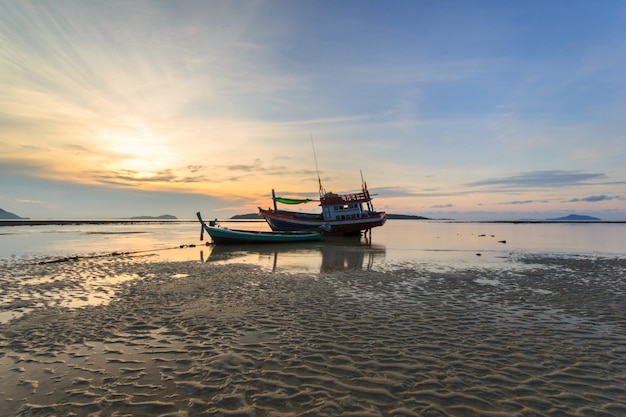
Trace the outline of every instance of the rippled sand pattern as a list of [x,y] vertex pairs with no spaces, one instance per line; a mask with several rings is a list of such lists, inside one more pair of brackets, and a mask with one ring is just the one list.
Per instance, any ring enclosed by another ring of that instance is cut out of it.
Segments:
[[[74,309],[45,302],[46,291],[39,292],[40,304],[29,304],[25,315],[1,326],[0,383],[0,415],[140,416],[145,415],[182,416],[307,416],[330,415],[381,416],[539,416],[543,415],[626,416],[626,259],[534,258],[516,259],[527,267],[508,271],[466,270],[437,273],[414,266],[387,272],[342,272],[330,274],[273,274],[248,266],[222,266],[197,263],[155,263],[116,259],[40,265],[12,263],[10,276],[45,276],[60,281],[50,286],[52,294],[62,285],[84,287],[89,275],[134,276],[100,288],[108,301]],[[4,301],[14,296],[14,282],[2,281]],[[31,284],[29,299],[36,299],[37,285]]]

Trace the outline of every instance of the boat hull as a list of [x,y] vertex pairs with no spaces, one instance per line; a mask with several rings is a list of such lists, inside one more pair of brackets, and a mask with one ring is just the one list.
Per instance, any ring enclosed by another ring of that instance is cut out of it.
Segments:
[[352,219],[324,220],[321,215],[307,214],[282,210],[267,210],[259,208],[260,213],[265,219],[270,227],[274,231],[282,231],[305,230],[324,229],[326,235],[352,235],[359,234],[365,230],[384,225],[387,219],[385,212],[374,213],[370,215]]
[[204,230],[208,233],[214,244],[264,244],[269,243],[273,244],[280,243],[312,242],[321,240],[323,236],[320,231],[300,231],[278,232],[257,232],[253,231],[239,230],[203,225]]

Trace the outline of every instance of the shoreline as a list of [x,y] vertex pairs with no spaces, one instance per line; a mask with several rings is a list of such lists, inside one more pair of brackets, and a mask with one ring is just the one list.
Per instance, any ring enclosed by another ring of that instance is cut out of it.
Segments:
[[[157,224],[198,223],[198,220],[188,219],[167,220],[161,219],[95,219],[85,220],[81,219],[77,220],[42,220],[20,219],[12,219],[4,220],[0,219],[0,227],[5,226],[37,226],[60,225],[93,225],[116,224],[140,224],[144,223]],[[261,222],[265,223],[265,220],[252,220],[226,219],[224,220],[218,220],[218,222],[231,223],[242,223]]]
[[[186,220],[140,219],[127,219],[73,220],[42,220],[20,219],[0,219],[0,227],[5,226],[35,226],[64,225],[94,225],[117,224],[139,224],[143,223],[160,224],[195,223],[199,221],[190,219]],[[428,222],[455,223],[482,224],[626,224],[626,221],[582,220],[578,221],[540,220],[463,220],[441,219],[390,219],[387,221],[405,221]],[[265,220],[237,219],[223,219],[217,221],[224,223],[265,223]]]
[[531,255],[510,260],[526,267],[507,270],[489,270],[460,267],[438,272],[416,264],[393,272],[272,273],[247,264],[216,265],[198,262],[154,262],[148,257],[123,257],[78,260],[70,263],[35,264],[13,261],[6,277],[0,277],[3,293],[1,306],[25,311],[21,317],[0,325],[0,388],[3,410],[11,415],[34,414],[83,416],[143,413],[177,416],[232,415],[248,416],[285,415],[459,416],[464,415],[624,415],[626,343],[626,258],[563,258],[546,255]]
[[92,225],[115,224],[130,224],[153,223],[171,224],[182,223],[192,223],[192,220],[174,220],[152,219],[116,219],[84,220],[42,220],[20,219],[12,219],[10,220],[0,220],[0,226],[36,226],[59,225]]

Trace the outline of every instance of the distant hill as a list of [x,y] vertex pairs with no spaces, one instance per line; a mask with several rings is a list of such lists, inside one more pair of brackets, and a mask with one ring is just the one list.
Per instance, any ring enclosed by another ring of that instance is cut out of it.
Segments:
[[547,219],[545,220],[554,221],[601,221],[601,219],[594,217],[583,215],[570,214],[570,215],[558,218]]
[[247,219],[262,219],[264,218],[257,213],[248,213],[250,214],[245,214],[235,215],[230,218],[233,219],[242,220]]
[[402,220],[430,220],[429,218],[415,215],[392,214],[387,214],[387,218],[389,219]]
[[130,217],[131,220],[177,220],[177,217],[172,215],[164,214],[166,215],[155,216],[157,217],[151,216],[138,216]]
[[0,209],[0,219],[10,220],[14,220],[25,219],[15,214],[4,210],[5,209]]

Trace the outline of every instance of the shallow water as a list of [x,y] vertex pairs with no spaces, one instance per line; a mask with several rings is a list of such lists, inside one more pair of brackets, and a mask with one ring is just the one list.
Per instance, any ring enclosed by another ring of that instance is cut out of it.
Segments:
[[[373,229],[369,239],[341,238],[327,238],[324,242],[287,245],[205,246],[206,241],[200,241],[200,225],[196,222],[174,222],[133,224],[0,227],[0,259],[59,258],[77,256],[101,256],[109,254],[151,255],[163,260],[193,260],[223,263],[246,263],[258,265],[268,270],[297,272],[302,271],[333,271],[346,269],[383,270],[395,269],[407,264],[427,264],[443,270],[460,267],[509,267],[512,254],[536,253],[585,256],[626,256],[626,223],[465,223],[457,222],[390,220],[382,227]],[[222,222],[223,227],[253,230],[269,230],[265,222]]]
[[[467,223],[391,220],[383,227],[374,229],[368,239],[353,237],[331,237],[322,242],[264,245],[212,245],[200,240],[199,224],[195,222],[174,222],[135,224],[0,227],[0,266],[5,272],[0,278],[0,323],[19,317],[37,308],[64,307],[73,308],[106,304],[114,297],[121,285],[140,277],[116,266],[168,261],[223,265],[249,265],[277,273],[330,273],[363,271],[396,272],[421,270],[433,273],[448,273],[470,269],[483,272],[475,279],[479,284],[497,287],[502,283],[493,277],[495,273],[511,275],[532,268],[549,268],[545,265],[533,265],[521,260],[537,254],[591,260],[601,257],[626,258],[625,224],[539,224]],[[224,222],[221,226],[254,230],[267,230],[265,222]],[[538,294],[550,290],[536,288]],[[60,269],[47,267],[58,263]]]

